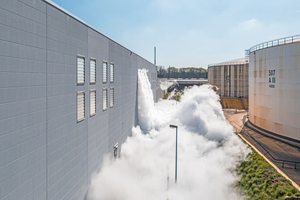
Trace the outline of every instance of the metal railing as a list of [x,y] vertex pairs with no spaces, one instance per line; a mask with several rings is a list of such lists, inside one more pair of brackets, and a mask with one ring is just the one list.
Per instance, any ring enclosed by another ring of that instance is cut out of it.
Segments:
[[249,56],[249,54],[258,50],[270,47],[277,46],[281,45],[288,44],[296,42],[300,42],[300,35],[293,35],[295,36],[290,36],[278,39],[277,39],[270,41],[262,43],[261,43],[250,48],[245,50],[245,56]]
[[248,60],[244,62],[227,62],[221,63],[209,64],[208,67],[215,66],[221,66],[236,65],[242,65],[250,63],[248,61]]
[[241,96],[240,98],[241,98],[242,105],[244,109],[244,110],[248,111],[248,107],[246,107],[244,100],[246,98]]
[[[252,139],[255,142],[254,147],[257,143],[265,152],[265,153],[260,152],[265,156],[267,154],[275,161],[273,162],[277,162],[281,163],[283,168],[284,168],[285,164],[287,164],[289,163],[294,166],[294,169],[297,169],[297,165],[300,165],[300,162],[298,161],[282,159],[275,158],[268,150],[253,137],[248,131],[244,129],[244,130],[240,131],[247,134],[246,135]],[[249,123],[255,127],[257,127],[254,125],[248,120],[245,124],[249,129],[253,130],[254,129],[247,124],[248,123]],[[271,137],[260,132],[260,134],[261,134],[269,138]],[[281,140],[280,141],[284,143],[286,143]],[[292,146],[295,148],[297,147]]]

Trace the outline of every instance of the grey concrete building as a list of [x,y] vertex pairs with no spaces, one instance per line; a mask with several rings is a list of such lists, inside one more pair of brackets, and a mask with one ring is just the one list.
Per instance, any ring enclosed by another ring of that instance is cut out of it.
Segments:
[[214,86],[218,86],[218,90],[215,91],[222,97],[248,97],[248,77],[249,57],[244,57],[246,58],[241,58],[220,63],[208,65],[208,83]]
[[137,78],[138,68],[145,68],[149,70],[148,75],[151,79],[153,93],[156,99],[156,66],[102,34],[82,21],[48,0],[0,0],[0,199],[6,200],[11,199],[84,199],[92,174],[98,170],[101,164],[103,155],[113,151],[113,147],[117,142],[120,146],[131,133],[131,127],[137,124]]
[[262,43],[254,46],[247,51],[249,55],[249,119],[251,123],[278,136],[298,141],[300,141],[300,78],[300,35],[282,38]]

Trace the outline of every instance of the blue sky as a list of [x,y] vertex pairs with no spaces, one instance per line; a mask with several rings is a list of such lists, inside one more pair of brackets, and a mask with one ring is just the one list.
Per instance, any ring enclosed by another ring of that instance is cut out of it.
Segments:
[[150,61],[153,62],[153,49],[155,45],[157,49],[157,65],[180,67],[202,67],[207,68],[208,64],[216,63],[234,59],[244,57],[244,50],[262,42],[288,36],[300,34],[300,0],[228,0],[224,1],[218,0],[51,0],[109,37]]

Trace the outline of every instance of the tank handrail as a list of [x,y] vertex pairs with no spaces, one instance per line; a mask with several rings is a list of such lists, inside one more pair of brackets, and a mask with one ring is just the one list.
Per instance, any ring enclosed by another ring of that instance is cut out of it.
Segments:
[[293,35],[295,36],[290,36],[273,40],[261,43],[254,46],[249,49],[246,49],[245,51],[245,55],[246,57],[250,55],[250,53],[254,52],[258,50],[263,49],[270,47],[277,46],[281,45],[288,44],[296,42],[300,42],[300,35]]

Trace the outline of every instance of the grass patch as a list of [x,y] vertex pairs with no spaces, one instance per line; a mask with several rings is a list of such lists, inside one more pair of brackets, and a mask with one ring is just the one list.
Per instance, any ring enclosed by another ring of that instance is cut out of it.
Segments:
[[240,181],[238,182],[238,186],[242,192],[246,199],[257,200],[280,200],[286,196],[300,196],[300,192],[294,187],[290,181],[285,178],[280,174],[261,156],[257,152],[252,149],[252,153],[247,156],[247,160],[240,163],[238,167],[238,173],[240,176]]
[[167,99],[170,93],[168,92],[164,95],[163,99]]
[[181,96],[185,93],[181,92],[183,93],[177,92],[176,91],[174,99],[177,101],[180,101],[181,100]]
[[[181,96],[185,93],[183,92],[175,92],[173,97],[170,99],[173,99],[177,101],[180,101],[181,100]],[[170,94],[168,91],[163,98],[164,99],[169,99],[167,98],[171,95]]]

